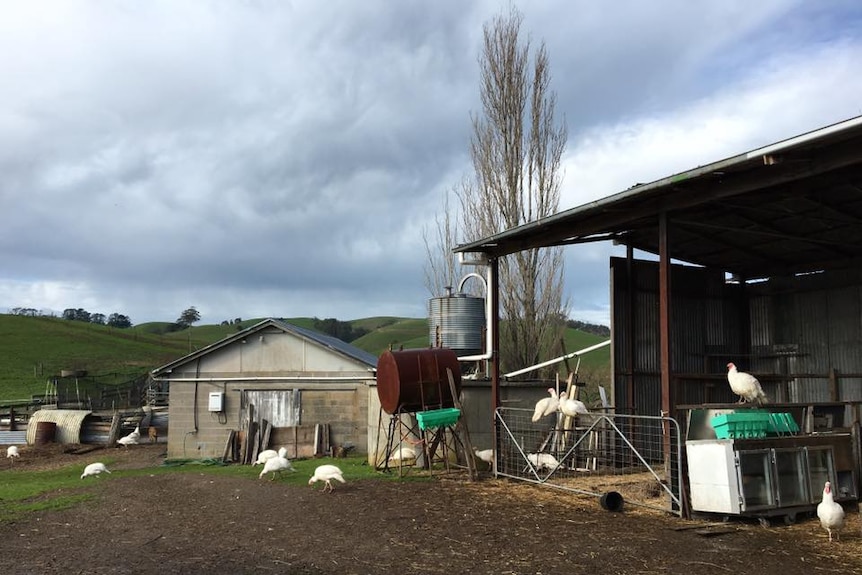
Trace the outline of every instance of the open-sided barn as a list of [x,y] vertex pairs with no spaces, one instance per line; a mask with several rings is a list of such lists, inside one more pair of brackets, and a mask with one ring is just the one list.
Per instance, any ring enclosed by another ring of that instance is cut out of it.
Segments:
[[[862,116],[804,134],[612,195],[455,248],[469,260],[485,260],[493,271],[501,258],[525,249],[608,241],[627,246],[627,257],[611,259],[612,358],[613,402],[618,413],[673,417],[685,427],[690,413],[709,408],[733,409],[736,398],[727,384],[727,363],[732,362],[761,379],[773,410],[788,411],[798,422],[801,434],[829,433],[836,450],[822,476],[794,484],[805,492],[797,495],[807,504],[819,498],[823,477],[840,481],[842,492],[850,498],[859,493],[859,427],[862,392]],[[801,470],[814,468],[814,447],[794,442],[788,468]],[[494,403],[499,406],[499,370],[493,370]],[[762,444],[763,458],[782,448]],[[495,272],[488,290],[496,301]],[[763,488],[771,496],[780,496],[775,487]],[[767,470],[781,464],[757,464]],[[761,469],[758,481],[770,479]],[[647,255],[636,259],[636,250]]]

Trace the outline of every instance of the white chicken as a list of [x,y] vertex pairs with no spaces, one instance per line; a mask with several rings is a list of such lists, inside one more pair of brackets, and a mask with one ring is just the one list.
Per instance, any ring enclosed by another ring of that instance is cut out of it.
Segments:
[[553,455],[546,453],[529,453],[527,457],[531,464],[538,470],[546,469],[553,472],[560,464]]
[[140,437],[140,433],[139,426],[137,426],[132,432],[125,436],[117,440],[117,443],[124,446],[135,445],[139,444]]
[[817,507],[817,515],[820,520],[822,526],[828,533],[830,543],[833,539],[833,534],[835,535],[835,539],[838,540],[840,531],[844,525],[845,517],[845,512],[841,505],[835,502],[831,487],[831,483],[827,481],[824,486],[822,500]]
[[728,372],[727,377],[728,381],[733,392],[741,397],[738,403],[749,402],[755,402],[759,405],[768,402],[760,383],[755,377],[748,373],[738,371],[734,363],[727,363]]
[[494,449],[488,449],[480,450],[475,447],[474,451],[477,458],[482,461],[486,462],[489,466],[489,468],[493,468],[494,462]]
[[16,458],[20,457],[20,455],[19,450],[17,446],[12,445],[7,448],[6,453],[6,457],[9,458]]
[[589,411],[584,403],[577,399],[569,398],[567,392],[564,391],[559,394],[559,410],[565,415],[571,417],[575,417],[579,415],[588,414]]
[[287,452],[286,448],[282,447],[278,451],[271,449],[267,449],[260,452],[257,459],[253,464],[253,466],[259,464],[265,464],[267,460],[279,456],[286,457]]
[[295,471],[290,461],[286,457],[287,449],[283,447],[279,449],[279,450],[277,455],[266,460],[263,468],[259,475],[259,479],[263,477],[266,473],[272,473],[271,480],[274,480],[276,474],[286,470]]
[[393,451],[389,458],[390,461],[394,461],[396,462],[408,460],[416,460],[416,453],[415,449],[409,446],[402,446],[397,449]]
[[531,419],[533,422],[537,422],[543,417],[556,412],[559,407],[559,398],[555,389],[553,388],[548,388],[547,390],[551,396],[538,401],[535,406],[533,415]]
[[337,466],[328,464],[319,466],[315,470],[313,476],[309,479],[308,484],[311,485],[318,481],[324,481],[325,485],[323,489],[324,493],[328,487],[330,492],[334,490],[330,481],[334,479],[342,483],[346,483],[341,470]]
[[97,475],[103,473],[111,473],[102,462],[95,462],[97,463],[92,463],[86,466],[81,476],[81,479],[91,475]]

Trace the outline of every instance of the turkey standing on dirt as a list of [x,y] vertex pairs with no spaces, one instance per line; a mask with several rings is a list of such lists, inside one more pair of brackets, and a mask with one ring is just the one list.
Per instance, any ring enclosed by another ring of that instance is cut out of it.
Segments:
[[538,470],[546,469],[553,472],[560,464],[558,460],[553,455],[546,453],[529,453],[527,457],[531,464]]
[[132,445],[138,445],[140,438],[140,433],[139,426],[136,426],[133,432],[117,440],[117,443],[125,446]]
[[317,467],[312,477],[309,479],[308,484],[312,485],[317,481],[324,481],[325,483],[323,490],[325,493],[328,486],[330,492],[334,491],[330,480],[334,479],[342,483],[345,483],[342,472],[336,465],[322,465]]
[[111,473],[102,462],[95,462],[97,463],[92,463],[86,466],[81,476],[81,480],[82,479],[90,475],[97,475],[101,473]]
[[755,377],[748,373],[742,372],[738,372],[735,364],[731,362],[727,364],[728,371],[727,378],[731,388],[734,393],[740,396],[739,403],[748,402],[756,402],[759,406],[767,402],[767,398],[762,388],[760,383]]
[[489,469],[493,467],[494,461],[494,449],[488,449],[480,450],[475,447],[474,451],[477,458],[485,462],[489,465]]
[[282,447],[279,451],[277,456],[267,459],[263,469],[259,475],[259,479],[263,477],[266,473],[272,473],[271,480],[274,480],[276,474],[284,470],[295,471],[295,470],[290,462],[285,456],[287,452],[286,448]]
[[824,486],[822,500],[817,507],[817,515],[820,520],[822,526],[828,533],[830,543],[833,539],[833,534],[835,535],[835,539],[838,540],[840,531],[844,524],[845,518],[845,513],[841,505],[835,502],[831,487],[831,483],[827,481]]
[[9,446],[7,449],[7,453],[6,457],[9,458],[16,458],[20,457],[18,447],[13,445],[14,446]]

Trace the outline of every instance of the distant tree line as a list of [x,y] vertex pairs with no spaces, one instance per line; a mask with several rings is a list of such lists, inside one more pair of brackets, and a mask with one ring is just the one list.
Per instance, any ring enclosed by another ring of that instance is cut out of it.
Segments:
[[10,310],[12,315],[26,316],[31,317],[54,317],[53,313],[46,314],[39,310],[32,308],[15,307]]
[[66,320],[74,321],[78,321],[123,329],[132,327],[133,325],[128,316],[117,313],[113,313],[106,317],[103,313],[91,313],[82,308],[68,308],[63,311],[62,318]]
[[348,322],[340,321],[334,318],[321,319],[314,317],[314,330],[335,337],[346,342],[350,342],[370,332],[363,328],[355,328]]
[[223,320],[220,325],[223,326],[227,326],[234,325],[237,327],[237,331],[241,329],[242,318],[238,317],[231,320]]
[[567,327],[603,337],[610,337],[610,328],[606,326],[587,323],[579,320],[567,320],[566,323]]

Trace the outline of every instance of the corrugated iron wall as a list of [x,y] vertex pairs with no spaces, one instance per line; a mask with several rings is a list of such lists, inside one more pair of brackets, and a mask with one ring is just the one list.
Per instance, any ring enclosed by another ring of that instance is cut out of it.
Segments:
[[[765,375],[762,380],[767,396],[781,402],[822,402],[831,400],[830,369],[837,372],[839,400],[862,400],[862,273],[857,270],[781,278],[751,284],[727,283],[722,272],[686,266],[671,266],[671,350],[672,380],[678,405],[737,401],[725,380],[726,362],[733,361],[743,370]],[[611,258],[614,402],[620,412],[658,416],[661,407],[658,263]]]

